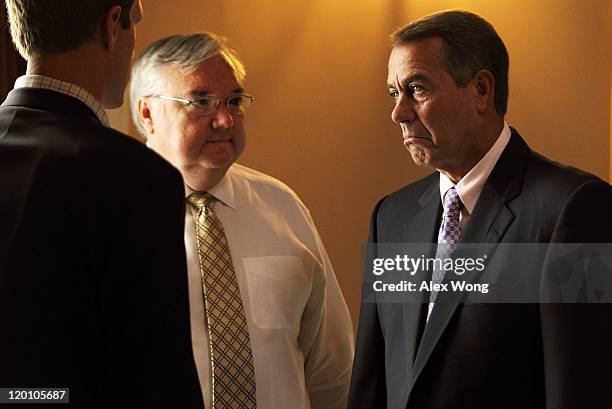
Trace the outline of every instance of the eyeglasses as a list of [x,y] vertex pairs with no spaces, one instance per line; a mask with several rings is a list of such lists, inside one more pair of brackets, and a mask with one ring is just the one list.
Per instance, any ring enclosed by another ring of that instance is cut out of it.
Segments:
[[[193,100],[181,98],[159,95],[150,95],[147,97],[152,97],[167,100],[177,101],[183,104],[188,110],[189,114],[198,117],[212,114],[217,111],[218,108],[222,101],[214,95],[204,96]],[[253,96],[246,94],[240,94],[229,97],[223,101],[227,108],[229,113],[233,115],[244,115],[245,111],[251,104],[255,100]]]

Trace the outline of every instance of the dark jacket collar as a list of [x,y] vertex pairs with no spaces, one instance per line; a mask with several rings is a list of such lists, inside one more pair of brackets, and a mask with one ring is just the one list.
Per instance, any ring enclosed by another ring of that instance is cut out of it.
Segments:
[[76,98],[55,91],[37,88],[18,88],[11,91],[2,105],[3,107],[12,106],[17,106],[66,114],[73,116],[87,117],[99,123],[100,121],[94,112],[84,103]]

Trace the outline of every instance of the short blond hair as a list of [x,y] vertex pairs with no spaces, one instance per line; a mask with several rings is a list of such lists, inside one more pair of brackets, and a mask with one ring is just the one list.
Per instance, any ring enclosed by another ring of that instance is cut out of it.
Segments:
[[121,22],[124,29],[130,28],[130,13],[135,0],[6,0],[6,5],[12,40],[23,58],[28,59],[52,53],[66,52],[77,48],[86,42],[93,39],[96,27],[106,11],[115,4],[121,6]]

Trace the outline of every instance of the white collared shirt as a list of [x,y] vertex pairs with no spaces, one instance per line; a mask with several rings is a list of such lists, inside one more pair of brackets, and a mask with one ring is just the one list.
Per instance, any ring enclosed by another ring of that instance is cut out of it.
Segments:
[[485,183],[500,157],[505,148],[510,140],[511,132],[508,124],[504,122],[504,125],[500,134],[496,141],[489,150],[473,168],[463,177],[456,184],[444,174],[440,171],[440,193],[442,204],[447,191],[454,186],[463,204],[460,216],[461,227],[465,226],[474,208]]
[[[212,209],[223,225],[228,242],[241,294],[251,342],[255,372],[257,409],[345,409],[347,400],[354,350],[352,321],[326,252],[308,210],[293,191],[276,179],[238,164],[233,164],[224,177],[209,193],[217,198]],[[212,407],[210,355],[194,221],[198,210],[186,203],[186,220],[185,237],[188,265],[192,337],[195,359],[206,407]]]
[[105,126],[109,127],[110,123],[107,115],[102,105],[93,95],[83,88],[75,84],[50,77],[41,75],[30,75],[22,75],[15,81],[14,88],[38,88],[51,90],[76,98],[88,106]]

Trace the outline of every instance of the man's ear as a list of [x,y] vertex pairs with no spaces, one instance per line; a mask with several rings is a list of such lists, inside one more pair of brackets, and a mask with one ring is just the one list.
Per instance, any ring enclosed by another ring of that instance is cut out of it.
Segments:
[[136,107],[138,112],[138,116],[140,123],[144,129],[147,135],[147,140],[149,135],[154,134],[154,128],[153,119],[151,113],[151,108],[146,98],[140,97],[137,102]]
[[98,29],[98,35],[106,49],[111,50],[114,46],[119,35],[120,30],[122,29],[121,24],[121,12],[122,8],[118,5],[114,5],[107,10],[99,24]]
[[476,106],[479,113],[485,113],[494,103],[494,97],[495,79],[491,72],[487,69],[481,69],[476,73],[472,79],[472,87],[473,87],[476,99]]

